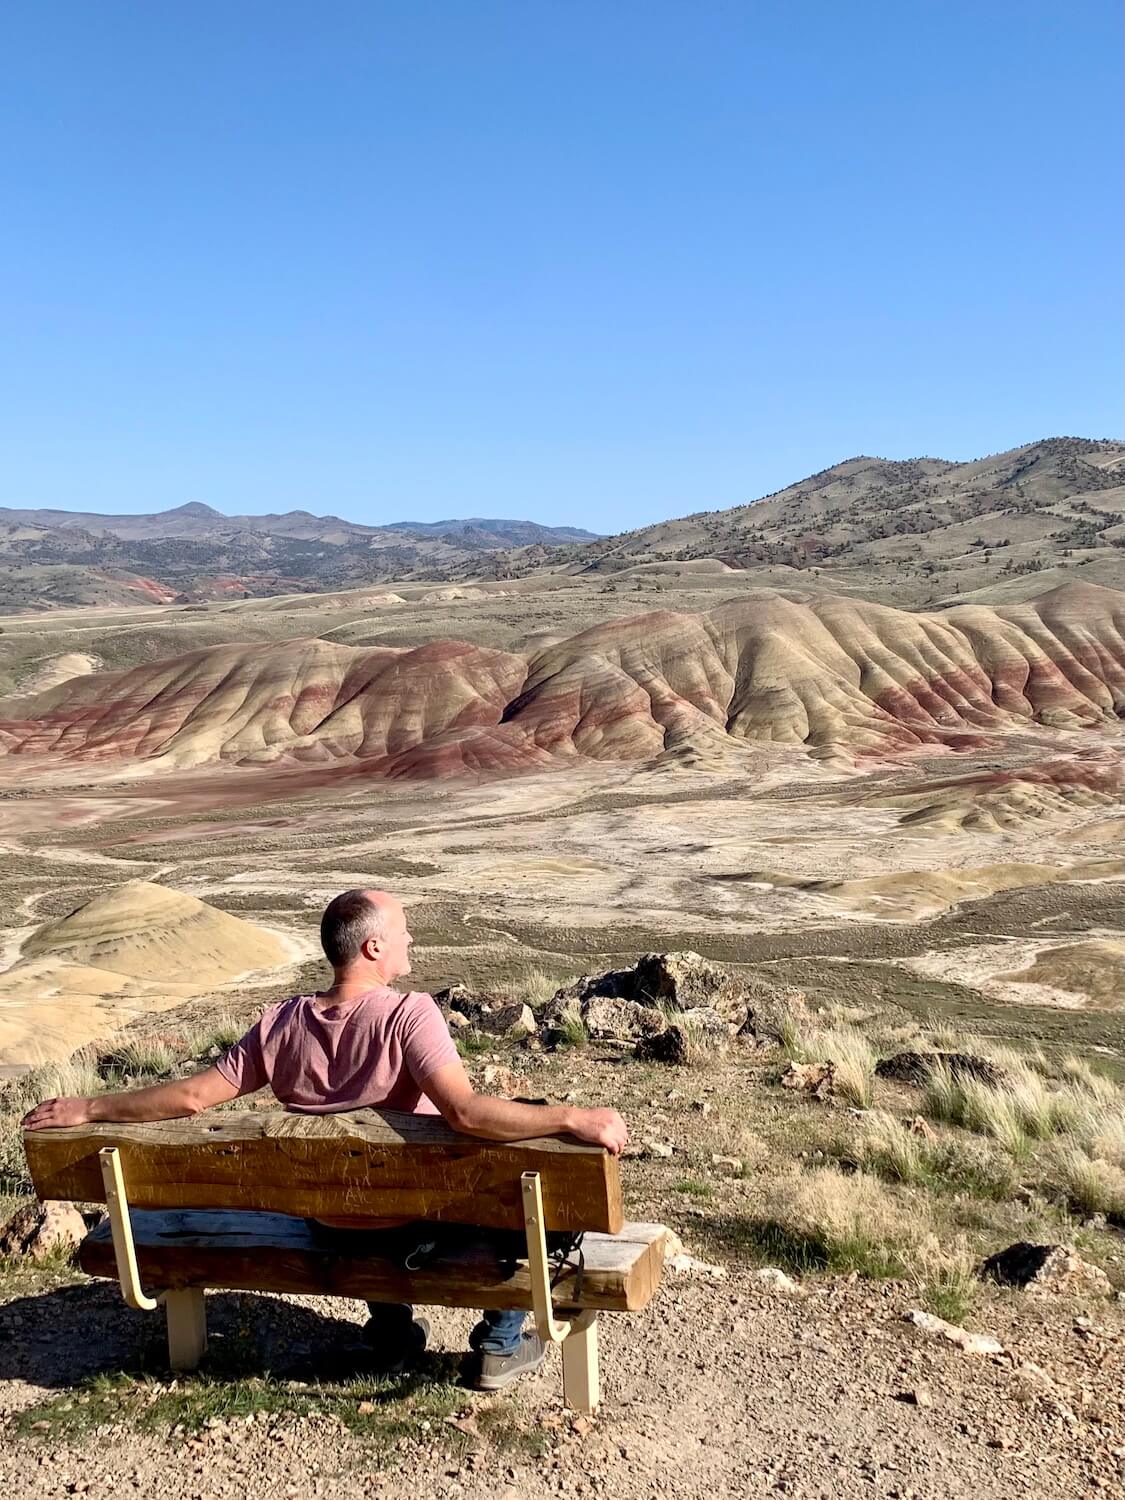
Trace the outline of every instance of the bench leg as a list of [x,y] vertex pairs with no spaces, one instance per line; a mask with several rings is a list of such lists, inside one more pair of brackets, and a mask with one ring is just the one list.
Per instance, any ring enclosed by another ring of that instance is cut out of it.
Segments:
[[586,1413],[594,1413],[600,1398],[596,1313],[586,1311],[573,1320],[569,1334],[561,1344],[563,1372],[564,1402],[567,1408]]
[[199,1286],[167,1291],[165,1295],[169,1358],[172,1370],[192,1370],[198,1365],[207,1349],[206,1313],[204,1291]]

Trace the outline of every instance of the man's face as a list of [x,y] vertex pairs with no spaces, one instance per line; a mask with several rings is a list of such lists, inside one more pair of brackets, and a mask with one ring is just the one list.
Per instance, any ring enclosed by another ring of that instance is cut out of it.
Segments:
[[409,952],[413,939],[408,929],[405,913],[399,902],[380,903],[384,921],[385,935],[377,941],[377,965],[387,983],[412,972]]

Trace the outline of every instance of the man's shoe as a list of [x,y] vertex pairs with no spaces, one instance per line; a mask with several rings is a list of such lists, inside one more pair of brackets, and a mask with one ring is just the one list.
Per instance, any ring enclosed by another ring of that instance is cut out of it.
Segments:
[[472,1383],[475,1389],[488,1392],[496,1392],[505,1389],[522,1376],[540,1367],[545,1359],[545,1345],[536,1333],[524,1333],[517,1348],[508,1354],[493,1354],[485,1353],[480,1356],[480,1369]]
[[431,1327],[425,1318],[420,1317],[413,1320],[402,1337],[396,1337],[393,1342],[386,1340],[375,1328],[365,1332],[372,1351],[370,1363],[374,1372],[389,1376],[400,1375],[417,1364],[425,1350]]

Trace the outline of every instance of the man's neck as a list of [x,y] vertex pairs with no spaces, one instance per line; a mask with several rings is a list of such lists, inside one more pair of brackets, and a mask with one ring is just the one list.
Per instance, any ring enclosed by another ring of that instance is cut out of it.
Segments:
[[361,976],[337,976],[331,986],[320,994],[320,998],[332,1005],[339,1005],[359,998],[377,988],[388,987],[389,982],[377,969],[373,968]]

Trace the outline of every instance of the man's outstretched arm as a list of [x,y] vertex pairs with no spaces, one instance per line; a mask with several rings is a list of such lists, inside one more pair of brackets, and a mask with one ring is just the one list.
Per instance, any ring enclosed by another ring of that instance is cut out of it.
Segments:
[[579,1109],[568,1106],[526,1104],[476,1093],[460,1061],[436,1069],[422,1080],[421,1087],[452,1128],[466,1134],[497,1141],[515,1141],[544,1136],[572,1135],[588,1143],[602,1146],[615,1155],[619,1154],[628,1140],[627,1126],[615,1109]]
[[229,1082],[212,1066],[191,1077],[136,1090],[85,1097],[58,1097],[43,1101],[28,1113],[23,1122],[25,1129],[54,1128],[104,1122],[135,1122],[156,1121],[190,1116],[239,1096],[240,1088]]

